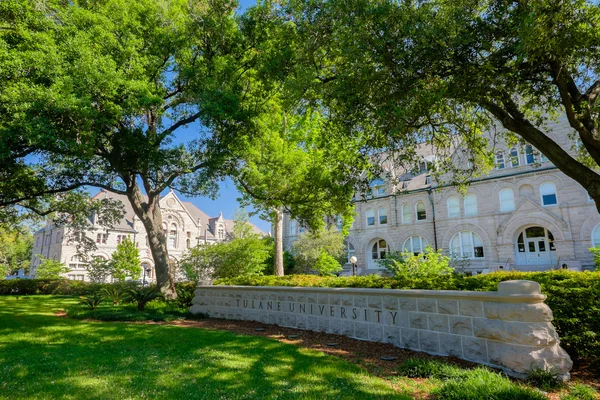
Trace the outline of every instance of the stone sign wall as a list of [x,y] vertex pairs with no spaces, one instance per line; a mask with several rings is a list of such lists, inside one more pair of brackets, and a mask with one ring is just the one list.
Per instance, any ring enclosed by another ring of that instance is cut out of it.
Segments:
[[206,314],[214,318],[249,320],[288,327],[343,335],[362,340],[390,343],[399,347],[437,355],[452,356],[499,368],[514,376],[525,377],[529,371],[536,369],[548,370],[567,380],[572,364],[570,357],[559,345],[558,337],[552,323],[552,311],[543,302],[546,296],[541,294],[539,283],[528,281],[506,281],[498,284],[498,292],[479,292],[338,288],[219,286],[198,286],[190,312]]

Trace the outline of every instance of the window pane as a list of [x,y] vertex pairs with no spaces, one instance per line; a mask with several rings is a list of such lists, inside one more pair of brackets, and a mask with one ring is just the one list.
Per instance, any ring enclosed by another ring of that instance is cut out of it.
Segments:
[[402,219],[403,223],[407,223],[411,222],[412,217],[411,212],[410,206],[407,204],[406,204],[402,206]]
[[541,252],[545,252],[546,250],[546,246],[545,241],[541,240],[543,241],[538,241],[538,245],[540,253]]
[[417,220],[425,220],[426,218],[426,212],[424,204],[422,202],[418,202],[416,207],[417,211]]
[[510,155],[511,157],[511,163],[512,167],[516,167],[520,165],[519,154],[517,149],[515,148],[514,147],[511,151]]
[[531,145],[527,145],[525,148],[525,158],[526,164],[531,164],[535,162],[535,157],[533,151],[533,149]]
[[543,195],[542,197],[543,205],[556,205],[557,203],[557,198],[556,194],[552,194],[548,195]]
[[499,169],[503,169],[505,168],[504,153],[502,152],[497,152],[496,155],[496,168]]
[[459,198],[455,196],[451,196],[448,200],[448,216],[451,217],[456,217],[460,216],[460,205]]
[[525,233],[527,238],[531,238],[544,237],[545,235],[545,229],[542,227],[531,227],[526,229]]
[[476,215],[478,211],[477,208],[477,200],[476,195],[472,194],[469,194],[465,196],[464,203],[465,211],[465,215]]

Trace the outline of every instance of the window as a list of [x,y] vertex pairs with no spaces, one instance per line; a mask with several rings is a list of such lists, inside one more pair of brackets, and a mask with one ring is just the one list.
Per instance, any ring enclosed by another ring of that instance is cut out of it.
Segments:
[[425,184],[427,185],[431,185],[431,175],[427,175],[425,180]]
[[410,223],[412,220],[412,215],[410,206],[408,204],[404,204],[402,207],[402,223]]
[[557,197],[556,188],[554,184],[550,182],[546,182],[541,185],[540,188],[541,201],[543,206],[548,206],[557,205]]
[[347,242],[347,262],[350,263],[350,261],[351,257],[355,255],[355,249],[353,245],[349,242]]
[[296,220],[292,220],[294,219],[290,220],[289,231],[289,235],[292,236],[296,235],[297,225],[297,224]]
[[379,208],[378,212],[379,224],[382,225],[387,224],[387,213],[386,209],[382,207],[383,208]]
[[219,228],[218,231],[218,238],[220,239],[224,239],[224,230],[223,228]]
[[383,259],[385,258],[388,251],[386,240],[380,239],[373,245],[372,250],[372,259],[375,260]]
[[403,250],[406,252],[412,252],[415,256],[424,251],[428,244],[427,240],[425,238],[418,236],[412,236],[405,241],[403,245]]
[[513,147],[510,152],[510,158],[511,166],[514,167],[518,167],[520,164],[520,157],[518,149]]
[[525,148],[525,161],[527,165],[535,163],[535,155],[533,149],[534,148],[530,145],[526,145]]
[[368,209],[366,213],[366,218],[367,226],[374,226],[375,224],[375,219],[374,212],[372,209]]
[[343,218],[339,216],[336,219],[336,226],[338,230],[342,230],[344,222]]
[[424,203],[420,201],[416,205],[416,210],[417,220],[425,220],[426,218],[426,211]]
[[100,233],[97,234],[96,243],[100,244],[98,243],[101,243],[102,238],[102,234]]
[[118,244],[120,244],[123,238],[123,236],[121,235],[117,235],[116,242]]
[[374,180],[370,183],[370,187],[371,187],[370,191],[371,196],[384,196],[386,193],[385,185],[385,181],[379,178]]
[[498,151],[495,156],[496,162],[496,169],[500,170],[505,168],[505,163],[504,154],[502,151]]
[[406,181],[402,181],[402,189],[408,189],[410,184],[411,180],[404,180]]
[[465,196],[464,200],[464,204],[465,216],[473,216],[478,214],[477,198],[475,194],[470,193]]
[[177,244],[177,228],[176,224],[172,223],[170,229],[168,237],[168,244],[170,248],[176,248]]
[[298,230],[299,235],[300,234],[303,234],[305,231],[306,230],[304,226],[301,225]]
[[98,233],[97,236],[96,243],[101,244],[106,244],[107,240],[107,238],[108,234],[104,233]]
[[448,211],[448,216],[449,218],[458,217],[460,216],[460,202],[458,197],[453,195],[449,197],[447,201]]
[[600,224],[596,226],[592,232],[592,245],[595,247],[599,247],[600,245]]
[[450,242],[450,250],[453,256],[464,258],[483,258],[484,256],[483,244],[481,238],[476,233],[469,231],[461,231],[453,236]]
[[514,211],[515,207],[513,190],[509,188],[506,188],[501,190],[499,194],[500,198],[500,210],[504,212],[509,212]]
[[427,161],[422,161],[420,162],[418,167],[419,173],[427,172],[429,170],[429,166]]

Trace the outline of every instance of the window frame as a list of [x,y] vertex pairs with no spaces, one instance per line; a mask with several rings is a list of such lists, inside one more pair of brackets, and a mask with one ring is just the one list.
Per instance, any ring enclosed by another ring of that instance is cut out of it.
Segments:
[[[377,217],[378,225],[387,225],[388,223],[387,213],[387,209],[384,207],[380,207],[377,212]],[[382,217],[385,217],[385,222],[383,222],[381,221]],[[382,216],[381,212],[383,209],[384,213]]]
[[[558,205],[558,196],[557,189],[556,185],[552,182],[546,181],[548,182],[544,182],[539,186],[540,194],[540,199],[542,207],[553,207]],[[546,204],[544,200],[544,196],[552,196],[552,194],[543,194],[543,187],[546,185],[550,185],[553,187],[554,191],[553,195],[555,199],[555,203],[551,204]]]
[[[458,255],[459,257],[464,258],[471,260],[478,260],[485,259],[485,245],[483,241],[480,236],[476,233],[472,231],[463,230],[458,232],[454,234],[450,240],[449,245],[450,254],[454,256]],[[466,257],[464,256],[463,233],[468,233],[470,236],[470,240],[471,252],[472,256]],[[458,245],[459,253],[457,254],[455,253],[453,244],[456,239],[460,240],[459,241],[459,247]],[[475,246],[475,236],[480,240],[481,246]],[[479,258],[477,255],[476,248],[481,247],[481,255]]]
[[[375,213],[373,209],[370,208],[366,210],[365,215],[366,226],[374,226],[376,225],[375,221]],[[369,219],[372,218],[372,223],[369,223]],[[372,216],[369,215],[371,214]]]
[[[411,204],[405,203],[401,206],[402,222],[404,224],[408,224],[412,223],[412,211],[410,205]],[[405,218],[408,214],[408,220],[405,219]],[[408,212],[407,214],[405,211],[406,209]]]
[[[465,217],[469,216],[470,217],[479,215],[478,214],[478,204],[477,195],[474,193],[468,193],[464,196],[463,200],[463,204],[464,212]],[[467,199],[471,199],[472,198],[474,199],[474,203],[468,205],[470,206],[474,204],[474,211],[469,211],[470,209],[467,205]]]
[[[447,210],[448,218],[458,218],[461,216],[460,199],[457,195],[452,195],[448,197],[447,202]],[[456,200],[456,205],[457,213],[453,214],[451,214],[451,207],[450,203],[452,199],[452,201]]]
[[[500,211],[503,212],[511,212],[515,211],[516,206],[515,203],[514,190],[511,188],[504,188],[499,191],[499,197]],[[510,209],[504,209],[503,206],[503,200],[502,195],[503,193],[507,193],[510,192],[511,194],[511,198],[512,208]]]
[[497,151],[495,154],[495,166],[496,170],[502,170],[506,168],[506,163],[504,151]]
[[[402,246],[402,251],[405,252],[409,252],[415,254],[413,255],[417,255],[424,252],[425,248],[429,245],[429,243],[424,237],[417,235],[412,235],[405,240]],[[414,248],[414,238],[418,238],[420,247],[420,251],[415,253]],[[408,241],[410,243],[410,247],[407,251],[407,247],[406,245]]]
[[[427,212],[425,204],[423,201],[418,201],[415,205],[415,217],[416,215],[415,221],[426,221],[427,219]],[[420,218],[419,209],[419,205],[420,203],[423,207],[423,210],[420,212],[424,213],[423,216],[423,218]]]

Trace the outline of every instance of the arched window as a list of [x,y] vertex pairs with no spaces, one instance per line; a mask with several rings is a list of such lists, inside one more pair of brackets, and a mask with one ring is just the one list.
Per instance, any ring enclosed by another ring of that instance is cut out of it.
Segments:
[[456,217],[460,217],[460,202],[458,197],[453,195],[449,197],[447,201],[448,211],[448,216],[449,218]]
[[450,242],[450,250],[453,256],[457,257],[473,259],[474,258],[483,258],[484,256],[483,243],[480,237],[476,233],[469,231],[461,231],[453,236]]
[[540,190],[541,200],[543,206],[551,206],[557,204],[557,197],[556,188],[554,184],[550,182],[545,182],[540,186]]
[[383,196],[386,194],[385,181],[379,178],[374,180],[370,183],[370,195],[373,196]]
[[347,242],[347,262],[350,263],[350,261],[351,257],[355,255],[355,249],[353,245],[349,242]]
[[525,161],[527,165],[535,163],[535,155],[533,149],[534,148],[530,145],[526,145],[525,148]]
[[426,220],[426,211],[425,206],[423,202],[419,201],[416,205],[416,210],[417,220]]
[[379,224],[382,225],[387,224],[387,213],[386,209],[382,207],[383,208],[379,208],[378,213]]
[[477,198],[475,194],[469,193],[471,194],[467,194],[464,198],[464,204],[465,216],[473,216],[478,214]]
[[496,169],[504,169],[506,165],[505,166],[504,152],[500,151],[499,151],[495,153],[496,163]]
[[372,250],[372,258],[373,260],[377,260],[384,259],[385,258],[388,251],[388,247],[386,241],[382,239],[380,239],[373,245]]
[[513,190],[509,188],[506,188],[501,190],[499,194],[500,200],[500,210],[504,212],[507,212],[514,211],[515,207],[514,196]]
[[424,251],[428,244],[426,239],[420,236],[412,236],[405,241],[403,245],[403,250],[406,252],[412,252],[415,256]]
[[520,159],[519,152],[517,148],[513,147],[510,152],[510,158],[511,166],[514,167],[518,167],[520,164]]
[[366,218],[367,226],[373,226],[375,225],[375,221],[374,210],[370,209],[369,208],[366,212]]
[[596,226],[592,232],[592,245],[595,247],[600,247],[600,224]]
[[404,204],[402,207],[402,223],[409,223],[412,221],[412,217],[411,208],[409,204]]
[[168,239],[168,243],[170,248],[175,248],[177,244],[177,228],[176,224],[172,223],[170,229]]
[[297,224],[296,220],[292,220],[294,219],[290,220],[289,231],[289,235],[292,236],[296,235]]

